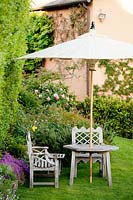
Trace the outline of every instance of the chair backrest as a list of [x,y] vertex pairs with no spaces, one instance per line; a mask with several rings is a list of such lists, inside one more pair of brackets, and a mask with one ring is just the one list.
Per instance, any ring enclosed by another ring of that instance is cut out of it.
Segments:
[[[40,167],[38,168],[43,167],[41,168],[45,167],[43,168],[50,167],[52,165],[54,165],[53,160],[54,159],[49,159],[48,156],[50,155],[47,150],[48,148],[49,147],[33,146],[32,145],[31,136],[29,131],[28,130],[26,138],[27,142],[27,146],[28,152],[27,152],[29,157],[30,165],[34,165],[36,167]],[[33,157],[33,161],[31,157],[31,155]],[[34,153],[34,157],[33,155]]]
[[[86,129],[85,127],[81,127],[79,130],[77,127],[73,127],[72,132],[72,144],[89,144],[90,142],[90,128]],[[101,127],[97,127],[95,130],[93,127],[92,132],[93,132],[92,137],[92,143],[95,144],[102,144],[103,142],[103,134],[102,129]]]
[[31,138],[29,130],[26,137],[27,143],[28,153],[29,157],[32,153],[32,143]]
[[33,146],[31,139],[30,131],[28,131],[26,138],[27,142],[28,152],[29,156],[33,153],[38,153],[49,154],[47,150],[49,148],[47,146],[43,147],[39,146]]

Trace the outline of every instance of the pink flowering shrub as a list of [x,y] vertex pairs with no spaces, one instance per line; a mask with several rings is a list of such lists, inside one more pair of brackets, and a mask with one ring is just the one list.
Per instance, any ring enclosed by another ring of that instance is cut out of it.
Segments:
[[50,105],[55,104],[60,106],[69,111],[70,110],[72,110],[76,105],[76,99],[75,95],[74,95],[68,91],[68,87],[64,86],[60,81],[60,83],[46,82],[42,84],[41,84],[38,89],[38,93],[36,92],[34,92],[36,95],[37,96],[42,100],[42,104],[45,105]]

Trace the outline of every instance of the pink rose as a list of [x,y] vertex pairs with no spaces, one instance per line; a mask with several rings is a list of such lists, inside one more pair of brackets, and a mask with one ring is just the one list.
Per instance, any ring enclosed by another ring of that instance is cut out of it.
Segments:
[[51,100],[50,97],[47,97],[47,101],[49,102]]
[[55,99],[58,100],[60,99],[57,93],[55,93],[54,96]]

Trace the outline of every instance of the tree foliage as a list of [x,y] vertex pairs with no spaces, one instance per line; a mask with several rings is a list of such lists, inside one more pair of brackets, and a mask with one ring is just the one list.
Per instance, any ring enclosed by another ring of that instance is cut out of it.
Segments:
[[[48,17],[49,16],[45,13],[42,13],[42,15],[38,15],[34,13],[30,15],[30,18],[27,30],[27,35],[26,39],[27,45],[28,46],[27,53],[31,53],[48,47],[52,45],[53,45],[53,31],[54,27],[53,26],[53,22],[52,18]],[[31,72],[35,70],[37,68],[41,66],[42,60],[43,59],[38,59],[34,60],[27,60],[25,63],[25,64],[24,68],[26,72]]]

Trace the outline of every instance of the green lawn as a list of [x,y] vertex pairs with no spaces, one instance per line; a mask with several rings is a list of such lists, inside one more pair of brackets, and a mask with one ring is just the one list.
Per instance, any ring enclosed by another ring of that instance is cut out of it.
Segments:
[[98,171],[98,167],[97,163],[93,165],[93,182],[91,185],[89,182],[89,164],[83,164],[81,163],[78,167],[78,176],[75,180],[73,186],[69,186],[69,168],[63,168],[62,173],[60,177],[60,185],[59,189],[56,189],[52,186],[36,186],[32,189],[30,189],[26,186],[19,187],[18,192],[20,200],[133,200],[133,140],[130,140],[123,138],[116,137],[115,143],[120,149],[111,153],[111,163],[112,173],[113,185],[110,189],[107,184],[107,180],[106,180],[99,176]]

